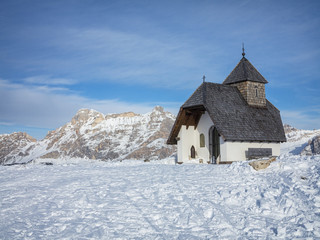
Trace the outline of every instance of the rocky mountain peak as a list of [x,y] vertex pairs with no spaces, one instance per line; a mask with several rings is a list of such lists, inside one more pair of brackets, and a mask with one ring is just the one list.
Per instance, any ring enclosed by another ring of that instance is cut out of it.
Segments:
[[104,119],[104,115],[103,114],[91,109],[80,109],[72,119],[71,122],[72,125],[81,125],[85,122],[89,121],[92,122],[90,123],[95,125],[102,121]]
[[153,108],[152,112],[150,114],[151,119],[156,119],[163,120],[164,116],[165,118],[168,117],[172,119],[175,119],[175,117],[172,113],[168,112],[165,112],[163,107],[159,106],[155,106],[157,107]]
[[157,112],[164,113],[164,108],[161,106],[157,106],[153,108],[152,112]]
[[91,109],[80,109],[76,114],[71,120],[71,125],[76,128],[79,128],[85,124],[88,124],[94,127],[105,119],[105,116],[101,113],[95,110]]
[[294,131],[295,131],[299,130],[295,128],[288,124],[284,124],[284,128],[285,134],[287,134]]

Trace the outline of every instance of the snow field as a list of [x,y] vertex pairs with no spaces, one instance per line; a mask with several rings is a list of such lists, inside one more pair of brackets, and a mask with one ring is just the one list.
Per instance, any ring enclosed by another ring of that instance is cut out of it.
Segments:
[[166,161],[146,163],[139,161],[128,161],[113,163],[80,160],[68,161],[61,160],[53,162],[52,167],[37,163],[22,166],[0,167],[0,180],[2,186],[0,190],[0,239],[292,239],[296,238],[307,239],[320,238],[320,157],[302,157],[289,154],[281,157],[266,170],[256,172],[246,163],[235,163],[231,165],[183,165],[174,165],[170,159]]

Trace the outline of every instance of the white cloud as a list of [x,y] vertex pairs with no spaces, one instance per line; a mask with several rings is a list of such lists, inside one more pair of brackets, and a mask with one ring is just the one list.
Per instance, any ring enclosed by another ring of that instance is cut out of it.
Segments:
[[0,121],[0,125],[7,126],[13,126],[13,123],[8,122]]
[[50,85],[71,85],[76,84],[76,81],[72,79],[62,78],[55,78],[51,76],[45,75],[41,75],[39,76],[34,76],[26,78],[24,80],[25,83],[35,84]]
[[55,88],[45,87],[26,86],[21,84],[12,84],[8,81],[0,79],[0,113],[1,111],[0,121],[6,123],[6,125],[11,124],[44,128],[57,128],[68,122],[79,109],[84,108],[94,109],[103,113],[118,113],[132,111],[138,113],[145,113],[151,111],[154,106],[152,103],[147,103],[139,104],[123,102],[116,99],[97,100],[88,98],[75,94],[65,94],[59,91]]
[[[51,85],[59,83],[65,85],[74,83],[72,79],[83,81],[104,81],[130,83],[133,81],[137,84],[145,84],[149,86],[164,87],[173,87],[190,86],[198,77],[200,80],[203,74],[214,77],[217,72],[216,65],[219,65],[217,58],[215,62],[206,60],[216,54],[222,54],[223,50],[214,44],[198,45],[196,39],[185,38],[177,35],[160,32],[155,35],[150,35],[143,33],[116,30],[106,26],[103,28],[67,28],[52,29],[51,32],[44,36],[45,29],[35,27],[31,30],[35,35],[30,37],[29,42],[39,42],[43,51],[32,55],[26,55],[18,59],[14,59],[16,65],[21,68],[26,69],[39,73],[57,73],[61,76],[71,76],[71,79],[57,78],[46,75],[35,76],[24,80],[30,83],[49,84]],[[41,42],[35,36],[42,36]],[[30,49],[38,47],[31,44]]]

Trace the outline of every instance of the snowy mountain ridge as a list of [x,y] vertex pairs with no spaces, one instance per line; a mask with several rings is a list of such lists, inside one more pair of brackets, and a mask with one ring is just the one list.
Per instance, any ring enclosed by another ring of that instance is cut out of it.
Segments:
[[[144,114],[136,114],[132,112],[117,114],[111,114],[105,115],[94,110],[84,109],[80,109],[72,119],[65,125],[53,131],[50,131],[44,139],[40,141],[36,141],[26,134],[18,133],[23,136],[17,139],[15,134],[0,135],[0,163],[10,164],[15,163],[29,162],[37,158],[58,158],[65,157],[107,160],[140,159],[150,160],[155,159],[162,159],[170,156],[175,153],[175,147],[166,145],[165,142],[175,118],[171,113],[164,111],[162,107],[157,106],[150,113]],[[15,147],[9,148],[8,143],[16,142]]]
[[[169,134],[175,119],[174,115],[163,110],[163,108],[158,106],[153,109],[151,113],[141,114],[130,112],[118,114],[109,114],[105,115],[97,111],[88,109],[80,109],[72,119],[65,125],[53,131],[50,131],[43,140],[37,141],[25,133],[17,133],[0,135],[0,164],[26,163],[39,158],[44,159],[71,158],[75,158],[121,161],[125,159],[154,160],[160,160],[176,154],[176,147],[166,145],[166,140]],[[296,149],[292,150],[294,154],[311,155],[320,153],[320,141],[317,136],[320,136],[320,130],[300,130],[286,124],[284,126],[287,139],[287,144],[282,144],[282,148],[291,147],[297,145]]]

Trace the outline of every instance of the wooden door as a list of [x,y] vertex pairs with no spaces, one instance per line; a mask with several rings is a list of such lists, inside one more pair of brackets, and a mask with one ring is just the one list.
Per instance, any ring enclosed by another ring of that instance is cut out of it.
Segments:
[[216,163],[216,159],[220,156],[220,136],[216,128],[215,127],[211,127],[209,131],[209,145],[210,155],[212,159],[212,163]]

